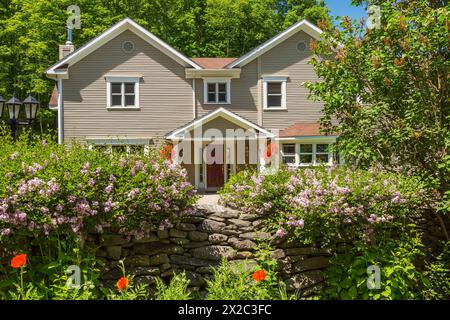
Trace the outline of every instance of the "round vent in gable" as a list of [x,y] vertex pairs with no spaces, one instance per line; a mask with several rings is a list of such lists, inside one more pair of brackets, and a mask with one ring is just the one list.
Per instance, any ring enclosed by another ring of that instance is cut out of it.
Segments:
[[307,45],[305,41],[301,41],[297,43],[297,51],[301,53],[304,53],[307,49]]
[[135,47],[134,43],[131,41],[124,41],[122,44],[122,50],[126,53],[130,53],[134,51]]

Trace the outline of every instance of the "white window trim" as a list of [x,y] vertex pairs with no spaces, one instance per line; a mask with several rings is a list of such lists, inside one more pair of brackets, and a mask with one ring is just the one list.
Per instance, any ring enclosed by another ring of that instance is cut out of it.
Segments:
[[[266,76],[268,77],[263,77],[263,110],[267,111],[278,110],[287,110],[287,81],[288,77],[284,76]],[[281,103],[281,107],[268,107],[268,101],[267,97],[268,91],[268,82],[278,82],[282,84],[281,87],[281,92],[282,96]]]
[[[294,142],[290,143],[283,143],[282,146],[281,151],[282,161],[284,164],[284,158],[287,157],[294,157],[294,163],[292,164],[297,164],[298,162],[298,153],[297,146],[299,145]],[[285,153],[284,150],[284,145],[293,145],[295,149],[294,152],[295,153]]]
[[[303,167],[316,166],[322,164],[329,165],[333,165],[334,157],[333,152],[329,151],[328,154],[328,163],[318,163],[316,158],[317,154],[325,154],[327,153],[317,152],[317,144],[326,144],[330,145],[334,143],[334,141],[301,141],[298,140],[294,141],[286,141],[281,144],[295,144],[295,163],[288,165],[298,167]],[[312,153],[300,153],[300,144],[312,144]],[[312,163],[300,163],[300,154],[312,154]],[[281,147],[281,153],[282,157],[284,156],[283,147]],[[292,154],[288,154],[287,156],[292,156]]]
[[[112,110],[140,110],[140,101],[139,103],[140,97],[139,93],[140,81],[141,77],[137,76],[107,76],[105,78],[107,86],[107,109]],[[122,92],[124,89],[124,83],[130,83],[135,82],[135,106],[125,106],[124,95],[122,95],[122,106],[112,106],[111,95],[111,83],[115,83],[117,82],[122,83]]]
[[[229,78],[203,78],[204,90],[203,97],[204,95],[204,104],[210,104],[208,105],[217,104],[231,104],[231,79]],[[217,83],[225,83],[227,92],[226,97],[226,102],[218,102],[218,92]],[[210,83],[216,83],[216,102],[209,102],[208,99],[208,84]]]

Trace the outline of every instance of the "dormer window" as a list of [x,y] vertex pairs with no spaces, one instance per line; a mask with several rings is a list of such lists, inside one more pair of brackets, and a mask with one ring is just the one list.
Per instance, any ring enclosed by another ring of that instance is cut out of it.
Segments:
[[203,79],[204,83],[204,104],[230,104],[230,84],[231,80],[227,79],[215,78],[216,79],[208,78]]

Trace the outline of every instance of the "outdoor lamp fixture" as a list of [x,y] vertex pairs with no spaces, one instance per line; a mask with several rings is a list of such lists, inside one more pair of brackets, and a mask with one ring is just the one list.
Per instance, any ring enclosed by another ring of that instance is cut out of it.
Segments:
[[9,112],[9,117],[10,121],[17,121],[19,114],[20,108],[22,104],[22,103],[20,100],[13,96],[6,104]]
[[9,112],[9,122],[12,132],[14,140],[15,138],[16,140],[16,134],[18,122],[17,120],[19,115],[20,108],[22,104],[20,100],[13,96],[6,104]]
[[[16,138],[17,126],[28,126],[32,127],[33,122],[36,118],[38,109],[40,105],[39,101],[30,94],[23,102],[14,96],[6,102],[6,107],[8,110],[9,119],[9,123],[12,133],[14,139]],[[5,105],[5,101],[1,95],[0,98],[0,118],[4,110]],[[24,109],[25,121],[19,121],[19,117],[21,112],[22,105]]]
[[32,121],[35,120],[36,116],[39,106],[39,101],[37,100],[30,94],[23,102],[23,103],[25,110],[26,118],[30,123],[30,125]]
[[6,102],[2,96],[0,94],[0,119],[2,118],[4,106],[5,106],[5,102]]

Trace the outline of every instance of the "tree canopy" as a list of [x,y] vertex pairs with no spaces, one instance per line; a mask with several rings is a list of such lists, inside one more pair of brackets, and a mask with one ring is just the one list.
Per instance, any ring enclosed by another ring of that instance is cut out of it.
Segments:
[[[292,24],[304,18],[316,23],[321,19],[328,19],[328,11],[323,1],[309,0],[78,0],[74,3],[81,8],[81,30],[74,30],[74,45],[79,47],[125,17],[131,18],[180,51],[190,57],[207,56],[238,57]],[[0,94],[7,96],[15,94],[21,97],[32,91],[44,104],[48,101],[53,84],[43,73],[45,69],[58,60],[58,46],[66,41],[66,33],[67,7],[75,2],[71,0],[0,0]]]
[[320,26],[327,31],[323,34],[323,41],[311,44],[317,56],[311,61],[322,82],[306,84],[314,97],[324,101],[324,115],[321,121],[326,130],[340,133],[339,148],[350,158],[355,159],[360,166],[380,164],[385,168],[419,175],[435,183],[441,194],[449,194],[450,172],[450,125],[449,76],[450,59],[449,46],[450,11],[447,1],[410,0],[406,1],[386,0],[368,1],[359,0],[354,2],[360,4],[376,4],[381,8],[380,26],[369,30],[364,22],[352,21],[347,17],[343,18],[339,27],[334,28],[325,22]]

